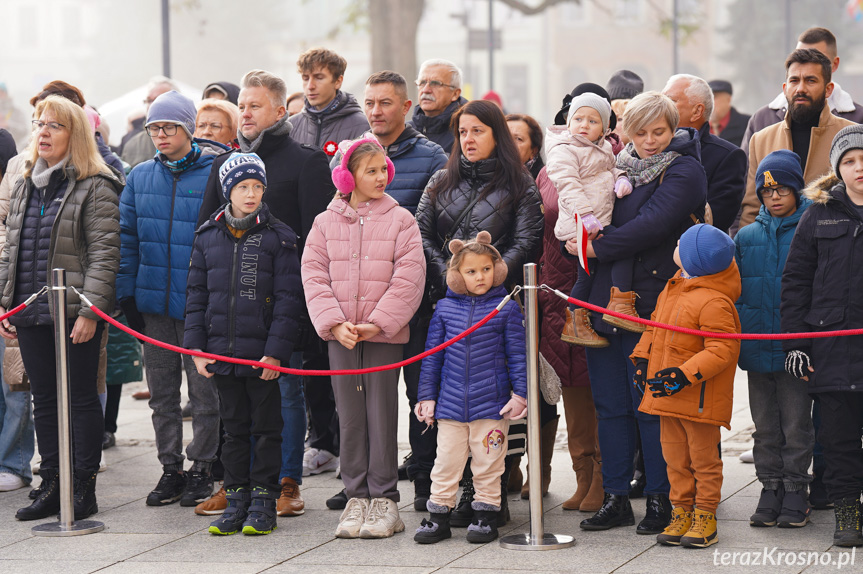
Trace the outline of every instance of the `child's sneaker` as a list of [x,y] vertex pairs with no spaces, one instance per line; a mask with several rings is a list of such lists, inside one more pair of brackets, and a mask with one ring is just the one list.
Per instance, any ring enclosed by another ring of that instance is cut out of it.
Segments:
[[779,515],[783,506],[784,491],[781,483],[779,488],[775,490],[764,488],[762,490],[755,513],[750,518],[750,525],[758,527],[768,527],[775,526]]
[[692,512],[688,511],[681,507],[675,507],[672,512],[672,518],[671,523],[667,526],[663,532],[657,535],[657,542],[664,545],[670,545],[675,546],[680,545],[681,538],[688,532],[692,525]]
[[863,546],[863,535],[861,535],[861,505],[859,499],[851,498],[847,498],[838,500],[834,502],[834,510],[836,522],[836,526],[833,537],[834,545],[842,547],[859,547]]
[[350,498],[340,517],[340,521],[337,527],[335,534],[336,538],[358,538],[360,534],[360,530],[364,524],[369,508],[369,500],[361,498]]
[[786,491],[784,495],[779,515],[777,519],[778,528],[797,528],[805,526],[809,521],[811,510],[805,491],[797,490],[799,491]]
[[430,514],[429,520],[423,519],[419,528],[417,528],[414,538],[415,542],[422,544],[431,544],[436,543],[451,537],[450,518],[450,509],[444,506],[438,505],[428,500],[427,507]]
[[680,540],[680,545],[689,548],[706,548],[718,542],[717,522],[715,514],[696,508],[694,509],[691,528],[684,534]]
[[486,543],[491,542],[498,538],[497,521],[497,516],[500,508],[486,503],[475,501],[471,504],[474,511],[475,520],[468,527],[466,540],[471,543]]
[[[623,292],[612,286],[610,298],[607,308],[613,311],[638,318],[639,316],[635,307],[635,301],[638,296],[634,291],[629,291]],[[611,316],[606,314],[602,316],[603,321],[613,326],[635,333],[643,333],[646,327],[642,324]]]
[[399,515],[397,504],[392,500],[385,498],[373,498],[369,505],[365,520],[358,535],[362,538],[385,538],[390,537],[397,533],[404,531],[405,526]]
[[573,311],[565,308],[566,322],[560,338],[565,342],[590,348],[603,348],[609,346],[608,340],[596,333],[591,323],[589,310],[578,308]]
[[248,515],[242,526],[243,535],[263,535],[268,534],[277,528],[276,519],[276,493],[268,489],[261,487],[255,487],[251,494],[251,502],[248,508]]
[[251,494],[247,488],[231,488],[226,493],[227,507],[219,518],[210,524],[208,531],[212,534],[219,535],[230,535],[240,531],[247,516],[247,513],[251,498]]

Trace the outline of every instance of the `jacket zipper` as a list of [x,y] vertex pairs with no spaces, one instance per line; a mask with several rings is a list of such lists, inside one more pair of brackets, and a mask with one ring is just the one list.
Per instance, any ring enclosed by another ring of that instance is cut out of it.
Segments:
[[229,340],[228,355],[232,356],[234,350],[235,340],[235,306],[236,292],[237,270],[237,259],[240,240],[235,238],[233,249],[230,293],[228,309],[229,325]]
[[708,381],[704,381],[701,386],[699,406],[698,412],[703,414],[704,406],[705,392],[706,382]]
[[364,230],[364,216],[359,216],[359,223],[360,227],[358,248],[356,253],[357,259],[357,292],[355,296],[356,298],[354,321],[359,321],[360,319],[359,309],[360,299],[360,278],[361,274],[359,269],[361,264],[362,256],[363,228]]
[[322,149],[322,142],[320,141],[322,134],[322,119],[318,117],[315,118],[317,125],[317,131],[315,139],[316,145],[319,149]]
[[171,262],[171,246],[173,219],[175,205],[176,191],[178,178],[175,174],[173,177],[171,207],[168,233],[167,254],[167,284],[165,302],[165,314],[170,316],[170,309],[171,277],[172,273]]
[[[35,293],[38,289],[38,261],[39,245],[38,245],[41,234],[42,221],[44,214],[44,198],[45,200],[44,190],[36,189],[36,190],[40,195],[40,213],[38,219],[34,244],[35,248],[33,252],[33,260],[32,287],[31,292]],[[50,283],[50,271],[46,269],[46,285]]]
[[[464,394],[464,420],[468,423],[468,400],[469,378],[470,350],[470,341],[471,335],[469,335],[465,340],[466,351],[465,355]],[[473,318],[475,307],[476,299],[472,297],[467,327],[470,327],[473,323]]]

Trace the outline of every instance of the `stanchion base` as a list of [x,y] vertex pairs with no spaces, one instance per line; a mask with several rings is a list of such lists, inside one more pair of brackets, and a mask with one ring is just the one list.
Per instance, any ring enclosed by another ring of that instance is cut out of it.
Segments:
[[102,531],[105,527],[103,523],[96,521],[86,520],[72,522],[71,528],[67,529],[64,524],[59,521],[41,524],[33,527],[31,531],[34,535],[39,536],[59,537],[84,535]]
[[574,546],[575,540],[572,536],[566,535],[558,535],[549,533],[545,533],[542,540],[532,541],[531,537],[528,532],[523,534],[512,534],[505,536],[500,539],[500,546],[507,549],[514,550],[534,551],[563,549]]

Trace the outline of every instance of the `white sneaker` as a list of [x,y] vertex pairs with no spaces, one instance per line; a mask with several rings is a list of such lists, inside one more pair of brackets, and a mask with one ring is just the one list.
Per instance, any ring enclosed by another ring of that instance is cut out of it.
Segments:
[[348,502],[340,517],[340,521],[337,527],[335,534],[336,538],[358,538],[360,535],[360,530],[364,523],[369,509],[369,500],[360,498],[351,498]]
[[339,466],[339,458],[328,451],[311,448],[304,453],[303,466],[303,476],[315,475],[331,471],[337,470]]
[[22,488],[28,486],[23,479],[15,474],[4,472],[0,472],[0,492],[10,491]]
[[405,531],[405,526],[399,515],[397,504],[392,500],[385,498],[375,498],[371,500],[366,518],[358,535],[362,538],[383,538],[392,537],[394,533]]
[[754,463],[754,459],[753,450],[751,449],[743,452],[739,455],[739,460],[744,463]]

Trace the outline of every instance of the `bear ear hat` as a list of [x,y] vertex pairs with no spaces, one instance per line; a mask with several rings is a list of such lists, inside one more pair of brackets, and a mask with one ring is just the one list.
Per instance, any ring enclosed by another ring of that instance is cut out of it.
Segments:
[[463,249],[465,244],[461,239],[454,239],[449,242],[448,247],[451,254],[454,255]]

